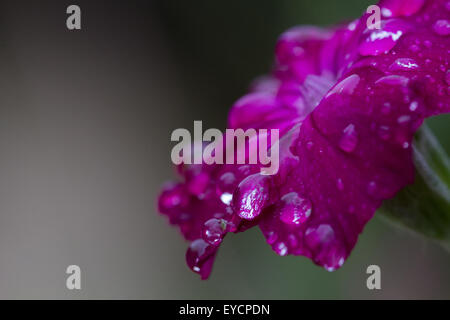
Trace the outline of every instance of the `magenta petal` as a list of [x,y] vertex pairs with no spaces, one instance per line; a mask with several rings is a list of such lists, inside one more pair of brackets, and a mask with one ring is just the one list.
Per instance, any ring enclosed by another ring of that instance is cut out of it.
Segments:
[[[398,43],[386,50],[394,53],[377,57],[364,67],[355,60],[354,66],[325,97],[320,104],[302,124],[298,137],[289,148],[293,153],[290,174],[278,181],[279,199],[271,199],[276,204],[266,208],[259,224],[267,241],[279,255],[291,254],[307,256],[328,270],[334,270],[341,266],[350,253],[365,225],[371,218],[384,199],[392,198],[402,188],[414,181],[414,168],[411,148],[413,135],[426,117],[450,111],[447,77],[449,40],[441,35],[437,38],[436,33],[425,32],[418,26],[416,32],[409,30]],[[292,193],[311,202],[312,216],[298,224],[287,224],[280,209],[284,202],[283,197]],[[442,10],[428,6],[425,14],[432,20],[440,19]],[[410,46],[423,44],[423,51],[411,53]],[[445,4],[437,0],[435,4]]]
[[262,122],[267,117],[279,109],[279,105],[275,95],[271,93],[261,92],[249,94],[243,97],[236,102],[229,113],[228,126],[230,128],[240,128],[244,129],[251,128],[254,123]]

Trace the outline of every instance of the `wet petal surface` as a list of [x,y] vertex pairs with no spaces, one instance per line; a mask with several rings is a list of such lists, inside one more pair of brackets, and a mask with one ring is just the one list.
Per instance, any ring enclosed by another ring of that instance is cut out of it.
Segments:
[[204,278],[209,276],[217,250],[227,232],[240,232],[257,225],[261,228],[267,242],[277,254],[283,256],[288,254],[305,256],[330,271],[341,267],[350,254],[365,225],[373,216],[384,200],[394,197],[397,192],[414,181],[414,167],[412,159],[412,138],[425,118],[450,111],[449,41],[448,32],[449,9],[448,0],[386,0],[380,2],[383,18],[380,30],[366,30],[367,16],[329,31],[310,27],[293,28],[280,37],[275,49],[275,66],[272,74],[254,83],[249,94],[237,101],[230,111],[228,122],[230,128],[280,129],[280,170],[275,176],[260,176],[258,165],[243,165],[183,166],[179,171],[183,182],[167,186],[159,197],[159,208],[191,243],[186,256],[189,267]]

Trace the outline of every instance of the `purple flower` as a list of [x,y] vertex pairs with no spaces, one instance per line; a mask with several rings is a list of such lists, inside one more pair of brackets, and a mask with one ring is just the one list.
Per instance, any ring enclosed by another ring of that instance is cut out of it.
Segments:
[[384,0],[379,3],[382,13],[381,30],[369,30],[366,25],[368,14],[353,22],[328,30],[311,27],[296,27],[284,33],[277,43],[275,51],[275,66],[270,76],[256,81],[248,94],[236,102],[229,113],[228,128],[280,129],[280,169],[275,176],[262,176],[257,165],[193,165],[177,167],[183,182],[166,185],[159,198],[159,208],[191,243],[186,255],[187,264],[204,279],[209,276],[216,253],[227,232],[241,232],[258,224],[271,248],[279,255],[303,255],[330,271],[339,268],[348,257],[365,225],[373,216],[384,200],[392,198],[407,185],[413,183],[415,170],[412,151],[413,136],[427,117],[450,111],[449,31],[450,1],[440,0]]

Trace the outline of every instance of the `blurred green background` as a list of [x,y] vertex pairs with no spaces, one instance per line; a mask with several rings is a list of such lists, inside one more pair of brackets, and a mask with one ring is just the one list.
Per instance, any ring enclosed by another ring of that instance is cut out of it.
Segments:
[[[227,237],[218,255],[210,280],[202,282],[183,266],[183,249],[167,253],[179,255],[179,265],[175,266],[174,280],[182,288],[165,296],[174,298],[273,299],[345,298],[379,299],[416,298],[450,298],[450,254],[434,244],[390,225],[377,215],[366,227],[355,249],[343,268],[333,273],[326,272],[303,257],[278,257],[265,242],[258,229]],[[183,84],[192,97],[192,102],[186,102],[190,109],[186,119],[174,121],[180,126],[190,128],[193,120],[203,120],[208,127],[223,128],[230,105],[245,92],[249,82],[257,76],[267,73],[272,64],[274,44],[280,33],[293,25],[308,24],[325,26],[356,18],[374,1],[351,0],[341,1],[331,0],[223,1],[191,1],[165,0],[158,3],[159,15],[164,36]],[[449,117],[444,116],[428,121],[446,149],[450,151],[450,130],[448,125]],[[366,287],[366,267],[372,264],[380,265],[382,272],[382,291],[369,291]],[[174,237],[178,236],[176,230],[170,230]]]

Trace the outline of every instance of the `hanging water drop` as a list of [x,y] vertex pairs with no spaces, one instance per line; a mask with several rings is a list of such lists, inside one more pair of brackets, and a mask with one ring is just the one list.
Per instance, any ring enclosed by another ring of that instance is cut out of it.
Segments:
[[189,267],[195,272],[201,275],[201,279],[207,279],[211,271],[214,257],[216,249],[201,239],[197,239],[191,243],[186,253],[186,261]]
[[255,174],[248,177],[241,182],[234,194],[233,206],[235,211],[238,215],[240,217],[247,220],[254,220],[261,212],[269,199],[269,188],[270,184],[268,176],[263,176],[259,174]]
[[222,241],[223,237],[225,234],[227,230],[227,221],[223,219],[218,219],[214,218],[209,220],[204,224],[203,229],[203,240],[207,242],[209,244],[214,246],[218,246]]

